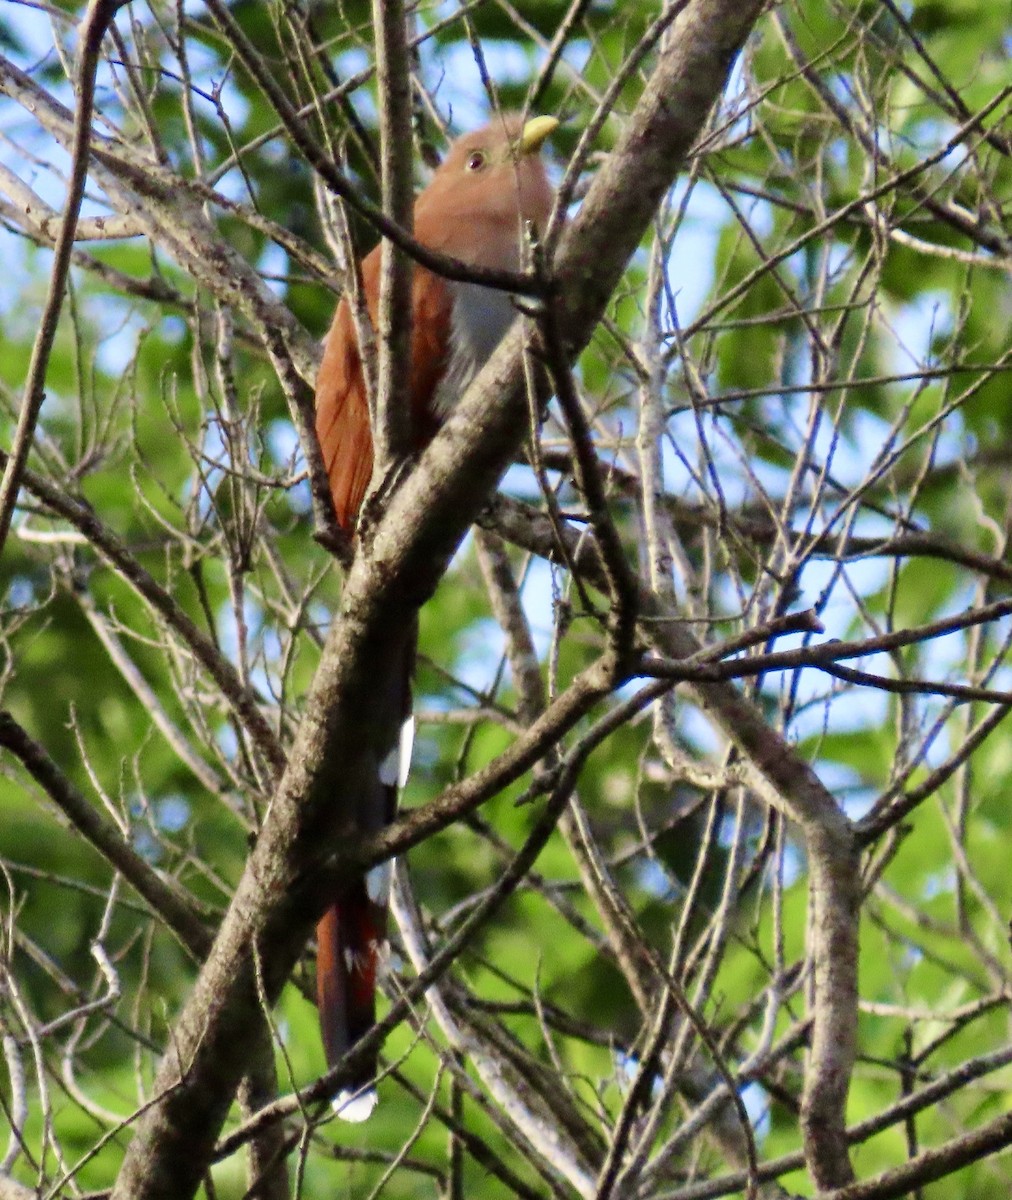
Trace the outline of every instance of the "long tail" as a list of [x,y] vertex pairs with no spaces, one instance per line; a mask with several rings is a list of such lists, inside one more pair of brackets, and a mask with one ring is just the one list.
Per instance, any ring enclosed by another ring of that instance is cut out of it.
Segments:
[[[390,874],[390,863],[383,863],[356,881],[318,923],[317,995],[323,1041],[328,1067],[334,1066],[373,1026],[375,1022],[375,993],[380,960],[385,952]],[[363,832],[377,832],[392,820],[396,812],[398,789],[403,787],[410,762],[414,723],[411,714],[411,687],[418,636],[417,621],[410,622],[396,668],[390,671],[390,684],[378,707],[376,726],[387,734],[379,739],[378,768],[374,788],[361,801],[358,825]],[[332,1102],[337,1115],[349,1121],[365,1121],[375,1106],[376,1053],[360,1063],[355,1075],[337,1094]]]

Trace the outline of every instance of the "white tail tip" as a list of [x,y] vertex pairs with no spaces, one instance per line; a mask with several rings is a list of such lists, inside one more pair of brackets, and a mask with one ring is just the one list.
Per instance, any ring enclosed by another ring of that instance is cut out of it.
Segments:
[[398,748],[398,773],[397,784],[399,789],[403,791],[410,773],[416,724],[414,715],[412,714],[406,718],[401,727]]
[[369,1118],[376,1106],[378,1097],[375,1087],[370,1086],[365,1089],[354,1090],[342,1089],[334,1097],[331,1102],[334,1111],[338,1118],[353,1123],[361,1123]]

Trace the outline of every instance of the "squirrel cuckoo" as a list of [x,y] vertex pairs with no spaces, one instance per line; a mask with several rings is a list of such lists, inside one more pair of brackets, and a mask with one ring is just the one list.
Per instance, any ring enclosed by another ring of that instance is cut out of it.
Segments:
[[[510,113],[456,140],[414,205],[414,236],[422,245],[478,268],[519,271],[525,222],[544,228],[555,199],[538,152],[559,122],[548,116],[524,121]],[[449,281],[415,264],[412,287],[411,371],[406,403],[410,406],[413,441],[418,450],[428,441],[509,328],[515,312],[510,295],[474,283]],[[318,923],[317,989],[323,1044],[331,1067],[374,1025],[377,966],[386,934],[389,863],[353,883]],[[316,389],[316,426],[340,527],[351,537],[373,469],[373,450],[365,380],[350,306],[342,299],[327,337]],[[417,628],[413,622],[397,655],[404,668],[384,686],[372,750],[377,766],[375,786],[358,801],[359,828],[374,832],[393,819],[410,752],[410,692]],[[339,1117],[363,1121],[375,1107],[375,1055],[333,1100]],[[361,263],[366,307],[375,326],[379,299],[380,251],[378,246]]]

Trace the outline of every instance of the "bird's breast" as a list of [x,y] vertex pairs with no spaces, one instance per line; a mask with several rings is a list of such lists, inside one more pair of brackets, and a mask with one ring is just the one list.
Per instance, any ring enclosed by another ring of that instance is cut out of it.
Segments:
[[433,416],[438,422],[446,418],[477,373],[490,357],[509,328],[516,313],[511,296],[505,292],[466,282],[451,282],[449,286],[453,296],[446,366],[432,400]]

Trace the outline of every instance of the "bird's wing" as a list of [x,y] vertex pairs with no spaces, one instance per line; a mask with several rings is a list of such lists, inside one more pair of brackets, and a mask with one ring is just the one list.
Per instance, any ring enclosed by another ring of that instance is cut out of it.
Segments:
[[[353,532],[356,518],[372,473],[373,453],[367,395],[354,323],[348,302],[342,299],[327,337],[316,389],[316,425],[339,524],[349,534]],[[423,446],[435,432],[436,425],[430,402],[444,371],[450,342],[452,294],[445,280],[420,267],[415,268],[412,292],[412,364],[410,393],[416,446]],[[363,285],[372,322],[377,322],[379,278],[379,248],[374,249],[362,263]]]
[[411,395],[414,439],[417,448],[424,446],[437,431],[440,414],[435,413],[432,402],[448,364],[452,344],[453,293],[447,281],[416,265],[414,272],[412,291],[413,310]]
[[353,317],[346,299],[341,299],[325,343],[324,355],[317,379],[316,396],[316,429],[329,479],[338,522],[347,533],[353,533],[356,517],[371,476],[373,457],[367,395]]

